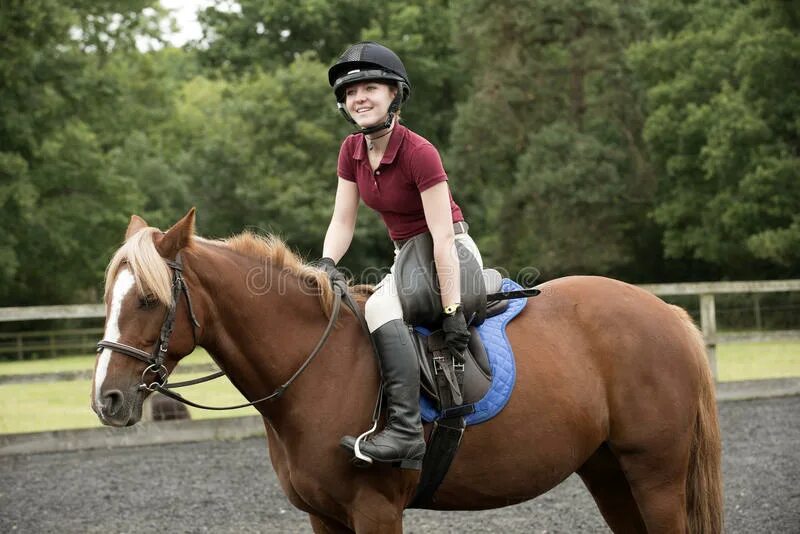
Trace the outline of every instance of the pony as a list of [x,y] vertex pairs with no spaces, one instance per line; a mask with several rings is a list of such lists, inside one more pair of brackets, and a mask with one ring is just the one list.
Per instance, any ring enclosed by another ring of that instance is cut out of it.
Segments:
[[[304,262],[278,238],[244,233],[225,240],[209,240],[194,235],[194,208],[166,232],[148,226],[144,219],[132,215],[125,240],[107,267],[105,295],[107,344],[98,352],[92,384],[92,407],[104,425],[123,427],[139,421],[143,400],[151,392],[144,379],[152,374],[163,380],[196,345],[205,348],[236,388],[251,402],[290,381],[280,396],[256,405],[264,421],[270,460],[289,502],[308,514],[314,533],[401,533],[404,511],[414,497],[420,472],[378,463],[366,469],[354,466],[338,442],[343,435],[357,435],[371,423],[380,384],[371,344],[355,314],[344,308],[312,363],[307,360],[331,318],[334,293],[325,273]],[[482,510],[523,502],[548,491],[573,473],[579,474],[612,532],[719,533],[723,527],[720,436],[714,386],[701,334],[686,312],[633,285],[602,277],[576,276],[552,280],[538,286],[541,292],[506,329],[516,357],[517,379],[507,406],[494,418],[466,429],[459,451],[430,508],[445,510]],[[162,370],[123,348],[133,347],[134,354],[162,351]]]

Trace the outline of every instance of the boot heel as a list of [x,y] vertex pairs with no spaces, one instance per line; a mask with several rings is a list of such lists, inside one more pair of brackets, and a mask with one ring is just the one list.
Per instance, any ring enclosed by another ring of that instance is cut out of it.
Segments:
[[392,463],[392,466],[402,469],[417,470],[422,470],[422,460],[413,460],[407,459],[405,460],[397,461]]

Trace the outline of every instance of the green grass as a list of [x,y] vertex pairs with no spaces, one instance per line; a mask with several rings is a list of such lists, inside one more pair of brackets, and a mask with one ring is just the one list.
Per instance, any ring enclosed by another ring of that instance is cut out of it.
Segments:
[[[18,433],[51,430],[98,427],[102,426],[90,406],[91,380],[77,380],[46,383],[8,384],[0,386],[0,403],[3,407],[0,417],[0,433]],[[214,381],[187,388],[186,397],[200,403],[214,405],[229,405],[247,402],[227,379],[223,377]],[[189,407],[192,419],[206,419],[224,417],[232,417],[257,414],[254,408],[223,412],[201,410]],[[202,372],[181,375],[187,379],[202,376]]]
[[719,381],[733,381],[774,378],[795,377],[800,376],[800,342],[770,342],[748,343],[736,343],[722,344],[717,346],[718,374]]
[[[90,408],[90,380],[77,380],[47,383],[7,384],[0,386],[0,433],[16,433],[78,428],[100,427],[99,421]],[[732,381],[800,376],[800,342],[771,343],[732,343],[718,346],[718,373],[720,381]],[[95,357],[82,356],[27,362],[0,362],[0,375],[66,371],[92,369]],[[187,398],[204,404],[227,405],[244,402],[243,398],[224,376],[212,382],[186,388],[181,391]],[[208,411],[189,408],[193,420],[257,414],[254,408],[224,412]],[[209,363],[210,359],[204,351],[198,350],[183,361],[187,364]],[[176,372],[184,379],[195,378],[203,373],[180,373],[180,366]]]
[[[91,380],[86,380],[67,381],[0,385],[0,405],[4,407],[0,414],[0,433],[19,433],[52,430],[98,427],[102,426],[90,406]],[[17,375],[89,370],[93,369],[95,360],[93,356],[74,356],[45,360],[0,363],[0,375]],[[224,376],[213,381],[182,389],[181,393],[191,400],[205,404],[223,406],[247,402],[244,398]],[[207,373],[183,373],[180,366],[214,363],[203,349],[198,349],[183,360],[175,372],[183,381],[203,376]],[[222,412],[202,410],[189,407],[192,419],[205,419],[258,414],[254,408]]]

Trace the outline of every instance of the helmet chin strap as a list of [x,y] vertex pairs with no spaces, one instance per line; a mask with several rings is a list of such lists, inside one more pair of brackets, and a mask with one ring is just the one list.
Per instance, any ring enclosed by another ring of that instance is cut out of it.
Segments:
[[384,123],[380,123],[366,128],[362,128],[358,131],[365,135],[369,135],[377,132],[391,127],[394,117],[394,112],[390,111],[387,115],[387,117]]

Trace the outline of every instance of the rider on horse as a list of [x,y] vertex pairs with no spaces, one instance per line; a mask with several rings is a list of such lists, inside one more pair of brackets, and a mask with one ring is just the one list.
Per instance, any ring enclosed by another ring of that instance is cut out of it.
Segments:
[[[429,141],[400,124],[400,108],[410,95],[411,85],[403,63],[393,51],[377,43],[366,41],[350,46],[330,69],[328,75],[339,109],[346,119],[360,129],[343,141],[338,158],[338,183],[333,215],[325,237],[321,265],[330,275],[332,282],[345,280],[336,265],[348,250],[353,236],[359,199],[380,214],[394,243],[396,256],[403,244],[417,235],[430,232],[433,243],[433,252],[440,290],[443,328],[448,349],[457,359],[464,352],[470,336],[461,306],[459,260],[456,248],[456,240],[482,265],[481,256],[467,229],[461,209],[453,200],[439,153]],[[365,318],[377,351],[388,404],[387,427],[359,446],[364,455],[381,462],[417,461],[423,458],[425,450],[419,407],[419,367],[411,333],[404,320],[393,265],[389,274],[384,277],[366,303]],[[352,450],[357,439],[347,435],[341,442]]]

